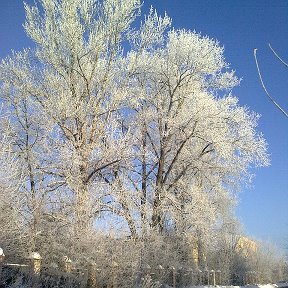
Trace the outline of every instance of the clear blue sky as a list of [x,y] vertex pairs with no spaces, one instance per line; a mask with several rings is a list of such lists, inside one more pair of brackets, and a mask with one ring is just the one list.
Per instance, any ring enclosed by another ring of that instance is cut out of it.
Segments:
[[[269,145],[269,152],[271,156],[271,167],[254,170],[255,178],[250,189],[244,189],[240,195],[240,202],[236,212],[244,225],[247,234],[254,238],[271,241],[282,247],[288,247],[288,128],[288,120],[272,104],[266,97],[260,85],[255,66],[253,55],[253,49],[258,47],[258,55],[264,79],[271,94],[288,110],[288,70],[275,59],[268,47],[269,42],[288,62],[288,1],[284,0],[165,0],[146,0],[142,10],[147,13],[151,4],[161,14],[167,13],[173,20],[173,27],[195,30],[218,40],[224,45],[226,58],[239,77],[243,78],[241,85],[233,92],[239,97],[241,105],[246,105],[262,115],[258,128],[264,135]],[[24,12],[22,0],[0,0],[0,58],[6,57],[12,49],[20,50],[24,47],[31,46],[31,42],[26,38],[22,25],[24,21]],[[27,0],[28,4],[34,1]]]

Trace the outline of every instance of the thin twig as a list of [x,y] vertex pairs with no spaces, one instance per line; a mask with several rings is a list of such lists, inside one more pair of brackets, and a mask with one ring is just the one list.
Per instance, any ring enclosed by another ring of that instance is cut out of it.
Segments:
[[271,50],[276,57],[281,63],[287,67],[288,67],[288,63],[285,62],[279,55],[272,47],[270,43],[268,45]]
[[254,49],[254,56],[255,60],[258,73],[260,81],[261,81],[261,84],[265,92],[268,97],[279,110],[288,118],[288,115],[285,110],[283,110],[281,106],[273,99],[267,90],[262,78],[262,77],[258,63],[257,56],[257,49]]

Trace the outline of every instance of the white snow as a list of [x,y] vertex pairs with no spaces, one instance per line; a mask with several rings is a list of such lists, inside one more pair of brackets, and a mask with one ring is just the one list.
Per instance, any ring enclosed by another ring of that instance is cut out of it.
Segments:
[[[241,286],[211,286],[213,285],[207,286],[188,286],[184,288],[210,288],[214,287],[219,288],[275,288],[288,287],[288,282],[283,282],[285,283],[269,284],[264,284],[266,285],[260,284],[251,285]],[[170,288],[170,286],[166,286],[165,288]]]

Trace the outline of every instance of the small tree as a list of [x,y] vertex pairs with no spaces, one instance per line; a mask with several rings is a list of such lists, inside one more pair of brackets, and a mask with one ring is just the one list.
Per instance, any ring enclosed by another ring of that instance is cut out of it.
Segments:
[[23,239],[25,228],[22,215],[23,215],[23,205],[25,202],[23,195],[19,194],[18,190],[24,182],[21,174],[21,170],[19,167],[19,163],[16,156],[13,152],[13,147],[11,142],[11,138],[9,134],[10,126],[7,115],[1,116],[0,139],[0,212],[0,221],[1,225],[0,242],[2,247],[9,253],[12,247],[18,246],[18,250],[14,251],[15,254],[21,250],[21,240]]

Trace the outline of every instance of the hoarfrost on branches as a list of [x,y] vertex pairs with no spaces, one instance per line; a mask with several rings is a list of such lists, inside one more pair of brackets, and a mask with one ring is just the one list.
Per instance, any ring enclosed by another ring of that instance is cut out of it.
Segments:
[[265,166],[269,164],[265,139],[256,131],[258,115],[239,105],[231,89],[239,84],[239,80],[224,58],[224,48],[215,40],[192,31],[172,29],[171,19],[166,15],[160,17],[153,7],[137,29],[135,18],[140,15],[140,0],[71,1],[41,0],[38,6],[25,4],[26,16],[25,28],[27,35],[35,42],[35,48],[16,52],[2,61],[0,72],[2,99],[10,110],[12,122],[15,126],[14,140],[14,151],[27,169],[23,189],[32,203],[30,223],[37,247],[38,235],[43,235],[43,225],[58,223],[60,227],[70,227],[69,233],[89,235],[100,216],[102,222],[114,219],[123,221],[127,231],[134,239],[155,232],[173,231],[186,234],[191,232],[203,235],[234,209],[235,191],[241,182],[249,178],[252,166]]

